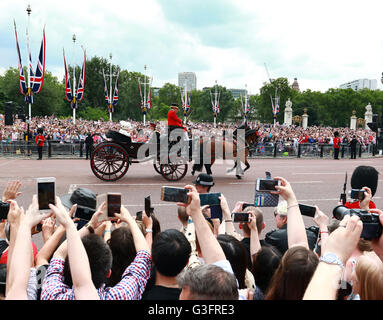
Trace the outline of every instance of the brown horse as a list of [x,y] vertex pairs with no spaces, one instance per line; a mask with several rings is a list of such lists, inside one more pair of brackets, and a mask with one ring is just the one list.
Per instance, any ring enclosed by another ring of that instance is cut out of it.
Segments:
[[[214,137],[205,139],[201,138],[199,142],[200,152],[200,164],[193,164],[192,173],[193,176],[195,171],[202,171],[202,166],[204,165],[207,173],[211,175],[212,174],[211,167],[214,163],[216,159],[230,160],[230,159],[234,161],[234,166],[226,172],[230,172],[236,169],[237,171],[236,177],[240,180],[243,173],[251,167],[247,159],[249,154],[249,145],[258,141],[258,137],[255,129],[248,131],[245,136],[245,141],[238,141],[236,140],[230,141],[223,139],[218,140]],[[245,169],[241,169],[241,163],[245,163]],[[219,152],[215,153],[217,149]]]

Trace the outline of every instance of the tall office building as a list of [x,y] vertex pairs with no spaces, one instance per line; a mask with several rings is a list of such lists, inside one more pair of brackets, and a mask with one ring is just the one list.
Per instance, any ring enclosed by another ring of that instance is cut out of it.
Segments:
[[197,81],[196,74],[193,72],[180,72],[182,73],[178,73],[178,86],[182,88],[186,87],[185,86],[186,84],[187,91],[197,90]]
[[340,89],[348,89],[350,88],[356,91],[367,88],[368,89],[372,90],[376,90],[377,88],[377,80],[375,79],[360,79],[349,82],[348,82],[339,86]]

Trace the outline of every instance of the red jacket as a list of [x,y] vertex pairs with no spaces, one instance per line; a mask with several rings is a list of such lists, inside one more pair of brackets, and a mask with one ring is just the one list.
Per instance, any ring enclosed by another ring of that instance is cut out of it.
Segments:
[[38,146],[42,147],[43,146],[45,141],[45,137],[42,135],[40,134],[36,136],[35,141],[37,145]]
[[168,126],[175,126],[183,128],[185,131],[186,129],[182,124],[182,120],[178,118],[177,113],[176,111],[171,109],[168,113]]
[[334,148],[338,148],[336,149],[340,148],[340,144],[339,146],[340,142],[340,138],[333,138],[333,142]]

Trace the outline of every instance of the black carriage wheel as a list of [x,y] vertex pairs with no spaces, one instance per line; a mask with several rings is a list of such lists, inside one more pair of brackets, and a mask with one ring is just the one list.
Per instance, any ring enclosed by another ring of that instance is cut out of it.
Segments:
[[153,163],[153,166],[155,170],[158,174],[161,174],[160,164],[156,162],[157,163]]
[[166,180],[171,181],[178,181],[182,179],[186,174],[188,169],[188,164],[183,164],[185,163],[179,164],[173,164],[169,163],[171,164],[161,164],[160,166],[161,174]]
[[102,143],[96,147],[92,155],[91,162],[91,168],[96,177],[104,181],[115,181],[123,177],[126,173],[129,167],[129,158],[127,153],[125,149],[119,145],[114,143]]

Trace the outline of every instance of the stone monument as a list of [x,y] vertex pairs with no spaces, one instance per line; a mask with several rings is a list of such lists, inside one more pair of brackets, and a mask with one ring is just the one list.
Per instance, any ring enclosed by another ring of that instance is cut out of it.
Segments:
[[289,98],[285,105],[284,116],[284,124],[288,126],[291,126],[292,124],[292,103],[290,99],[291,98]]
[[365,116],[365,129],[368,129],[369,128],[367,124],[367,123],[372,122],[373,116],[372,107],[370,103],[364,108],[366,109]]
[[309,117],[307,113],[307,108],[304,108],[304,114],[302,116],[302,126],[305,130],[307,128],[308,124],[308,117]]
[[352,114],[350,122],[350,129],[352,130],[356,130],[357,126],[357,120],[356,111],[354,110],[353,109]]

